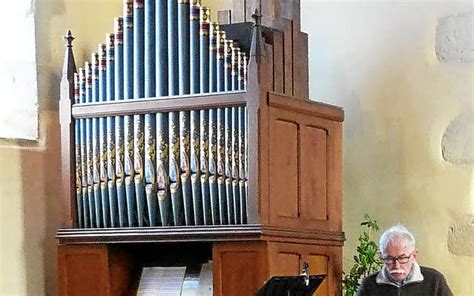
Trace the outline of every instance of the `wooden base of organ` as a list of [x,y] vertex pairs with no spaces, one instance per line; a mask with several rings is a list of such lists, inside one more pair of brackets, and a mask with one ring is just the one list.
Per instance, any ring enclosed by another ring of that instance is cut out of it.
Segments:
[[193,227],[186,227],[178,236],[175,229],[150,229],[146,235],[132,234],[114,234],[114,239],[110,236],[114,231],[106,231],[100,234],[93,231],[63,231],[59,234],[65,242],[59,246],[59,261],[60,295],[135,295],[142,266],[168,266],[172,264],[179,266],[203,263],[213,260],[213,287],[214,295],[236,296],[253,295],[272,275],[295,275],[300,273],[303,262],[309,262],[309,274],[323,274],[327,276],[315,295],[340,295],[339,286],[342,260],[340,251],[342,238],[330,233],[300,233],[296,231],[277,229],[265,229],[261,226],[247,225],[235,230],[228,227],[208,227],[198,230]]
[[[213,260],[214,296],[252,295],[273,275],[298,275],[305,261],[309,263],[309,274],[324,274],[328,276],[315,295],[340,295],[341,291],[343,233],[342,228],[342,124],[344,116],[342,109],[308,100],[307,55],[307,36],[299,30],[299,1],[280,7],[281,1],[262,1],[263,29],[228,25],[228,35],[254,34],[247,42],[239,40],[243,47],[247,46],[250,53],[247,91],[197,95],[161,100],[132,101],[92,106],[71,106],[71,59],[66,59],[61,98],[62,148],[63,169],[64,181],[64,195],[70,197],[70,228],[58,230],[59,295],[135,295],[141,269],[145,266],[202,263]],[[75,203],[73,121],[93,114],[102,116],[223,108],[242,105],[246,106],[248,114],[249,176],[248,214],[247,223],[236,225],[209,225],[114,228],[77,228]],[[234,1],[234,10],[241,11],[240,19],[246,21],[253,4],[241,5]],[[239,14],[235,11],[234,21],[239,19]],[[253,39],[253,50],[247,43]]]

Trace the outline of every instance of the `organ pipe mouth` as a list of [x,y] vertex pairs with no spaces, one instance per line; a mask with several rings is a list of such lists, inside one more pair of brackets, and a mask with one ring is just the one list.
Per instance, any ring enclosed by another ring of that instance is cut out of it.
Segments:
[[123,44],[123,18],[121,17],[115,17],[114,20],[114,32],[116,40],[116,44]]
[[[133,0],[125,0],[124,3],[124,16],[127,17],[133,17]],[[128,23],[129,22],[128,18],[126,18],[126,22]]]
[[92,66],[90,62],[86,61],[85,63],[86,75],[86,88],[92,88]]
[[226,32],[222,30],[219,30],[219,34],[221,39],[221,43],[223,43],[226,38]]
[[105,71],[106,69],[106,61],[107,57],[106,53],[107,51],[106,44],[100,44],[98,45],[99,55],[99,62],[100,70]]
[[211,22],[211,33],[213,33],[213,35],[217,35],[219,31],[219,24],[216,22]]
[[200,12],[201,22],[210,23],[210,8],[205,6],[202,6],[200,10]]
[[144,7],[144,1],[142,0],[134,0],[134,8],[137,9],[143,9]]
[[106,47],[108,51],[112,50],[114,49],[115,41],[115,34],[111,33],[107,33],[109,34],[106,34],[106,40],[107,42]]
[[99,68],[99,54],[95,52],[93,53],[91,53],[91,58],[93,70],[93,80],[98,80],[99,78],[97,72],[98,74]]
[[199,5],[192,5],[191,7],[190,16],[190,20],[199,21],[200,21],[201,12],[200,7]]

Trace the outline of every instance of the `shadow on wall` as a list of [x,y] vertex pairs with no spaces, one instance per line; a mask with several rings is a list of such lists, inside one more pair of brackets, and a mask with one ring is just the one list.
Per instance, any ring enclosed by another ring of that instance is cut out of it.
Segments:
[[[35,20],[36,50],[39,110],[58,110],[59,92],[61,73],[61,68],[55,69],[55,65],[62,64],[64,53],[64,43],[61,39],[61,36],[52,36],[52,34],[56,35],[54,30],[53,21],[57,16],[64,15],[66,11],[64,2],[67,0],[51,0],[47,1],[36,1]],[[58,52],[54,50],[58,48],[62,50]],[[52,39],[56,44],[50,44]],[[48,132],[40,130],[40,138],[42,132]]]
[[26,270],[27,295],[42,295],[38,292],[44,290],[44,295],[57,295],[57,276],[56,243],[55,236],[57,230],[65,219],[61,210],[67,208],[60,196],[60,183],[61,179],[60,166],[60,155],[59,151],[60,143],[58,113],[51,111],[43,111],[40,116],[41,126],[43,130],[42,137],[44,138],[41,149],[21,151],[21,161],[24,214],[24,243]]
[[[65,0],[35,1],[35,26],[39,115],[39,142],[31,149],[22,149],[20,155],[22,191],[24,218],[24,236],[23,247],[25,251],[27,295],[57,295],[57,274],[56,243],[55,236],[57,230],[65,220],[62,210],[66,208],[63,201],[60,197],[60,183],[61,179],[60,164],[60,130],[58,118],[58,109],[61,68],[54,68],[58,64],[62,64],[64,48],[64,43],[59,35],[52,37],[54,19],[66,13]],[[49,41],[56,40],[61,46],[57,47]],[[60,53],[55,52],[54,48],[62,48]]]

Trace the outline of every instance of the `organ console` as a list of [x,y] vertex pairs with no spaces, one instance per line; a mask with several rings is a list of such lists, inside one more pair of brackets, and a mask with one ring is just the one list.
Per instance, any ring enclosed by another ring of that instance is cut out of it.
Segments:
[[272,275],[296,275],[305,261],[310,263],[309,273],[326,275],[326,279],[315,295],[339,295],[341,291],[342,246],[344,241],[342,229],[342,125],[344,114],[341,108],[311,101],[308,94],[307,34],[300,32],[299,1],[264,0],[232,1],[232,11],[220,14],[230,16],[219,23],[210,21],[210,10],[198,0],[123,0],[123,16],[114,19],[114,32],[106,35],[105,41],[84,65],[76,68],[72,48],[73,34],[68,30],[66,37],[66,53],[61,84],[60,106],[63,195],[69,202],[67,228],[58,230],[58,266],[60,295],[136,295],[141,268],[149,266],[180,266],[212,262],[213,296],[253,295]]

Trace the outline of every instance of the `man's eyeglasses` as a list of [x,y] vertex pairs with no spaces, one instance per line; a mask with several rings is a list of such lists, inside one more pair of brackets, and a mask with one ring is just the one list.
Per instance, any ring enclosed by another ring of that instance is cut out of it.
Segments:
[[389,257],[384,257],[380,258],[384,261],[385,264],[395,264],[396,260],[397,261],[401,264],[405,264],[408,263],[410,258],[413,254],[412,252],[409,256],[392,257],[388,256]]

